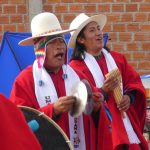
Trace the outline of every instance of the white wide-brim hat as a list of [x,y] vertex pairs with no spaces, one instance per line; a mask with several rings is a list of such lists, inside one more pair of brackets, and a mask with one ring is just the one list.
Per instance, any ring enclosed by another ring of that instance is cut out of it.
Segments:
[[27,38],[19,42],[19,45],[23,45],[23,46],[27,45],[31,45],[34,44],[34,39],[37,38],[41,37],[50,36],[56,35],[63,34],[73,31],[75,29],[62,30],[62,29],[58,20],[56,16],[52,13],[46,12],[42,12],[44,13],[41,13],[37,15],[32,19],[31,23],[31,27],[32,37]]
[[77,37],[80,32],[88,23],[93,22],[97,22],[99,24],[100,28],[100,30],[102,30],[106,23],[107,19],[106,15],[101,14],[97,15],[96,15],[89,17],[83,13],[79,14],[71,23],[69,28],[70,30],[72,29],[76,29],[75,31],[71,32],[71,36],[68,43],[68,47],[73,48],[75,47]]

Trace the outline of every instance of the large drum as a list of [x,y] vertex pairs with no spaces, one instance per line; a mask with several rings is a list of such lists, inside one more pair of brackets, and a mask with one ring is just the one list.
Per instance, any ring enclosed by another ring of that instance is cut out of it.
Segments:
[[[43,113],[35,109],[29,107],[23,106],[19,106],[19,107],[23,113],[25,117],[27,122],[32,122],[30,121],[35,120],[38,124],[39,128],[35,131],[34,132],[41,145],[43,150],[71,150],[73,149],[71,143],[66,135],[62,129],[51,119]],[[30,138],[29,136],[28,138]]]

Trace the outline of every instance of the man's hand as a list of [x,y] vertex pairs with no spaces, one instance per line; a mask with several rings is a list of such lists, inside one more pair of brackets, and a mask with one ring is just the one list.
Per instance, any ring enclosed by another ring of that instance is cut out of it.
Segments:
[[104,101],[104,98],[102,94],[97,92],[96,92],[92,94],[93,96],[94,107],[93,105],[94,109],[94,111],[96,111],[100,109],[102,101]]
[[108,94],[110,92],[114,90],[115,87],[116,89],[117,85],[118,87],[119,81],[115,76],[110,76],[112,77],[108,78],[105,80],[103,85],[102,88],[104,91],[104,92]]
[[54,108],[53,107],[55,115],[58,115],[64,112],[66,112],[70,111],[76,99],[74,96],[63,96],[65,97],[61,97],[56,101],[58,102],[55,102],[53,106]]
[[125,112],[129,109],[130,105],[130,97],[127,95],[123,95],[122,99],[120,103],[120,104],[117,105],[117,107],[121,112]]

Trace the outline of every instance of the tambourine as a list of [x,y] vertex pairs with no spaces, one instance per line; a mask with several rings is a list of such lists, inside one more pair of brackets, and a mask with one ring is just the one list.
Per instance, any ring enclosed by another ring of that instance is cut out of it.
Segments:
[[92,90],[90,85],[87,80],[82,80],[76,84],[72,89],[71,91],[71,95],[75,96],[76,98],[76,100],[74,104],[72,110],[71,108],[70,115],[73,117],[77,117],[81,115],[83,113],[87,114],[85,115],[90,115],[93,110],[93,105],[92,94]]
[[[27,123],[29,122],[32,124],[36,124],[32,126],[36,126],[37,128],[34,132],[40,144],[41,144],[42,150],[73,150],[71,143],[67,136],[64,132],[53,120],[43,113],[35,109],[29,107],[23,106],[17,106],[20,108],[24,115],[27,122]],[[30,138],[29,136],[28,138]]]

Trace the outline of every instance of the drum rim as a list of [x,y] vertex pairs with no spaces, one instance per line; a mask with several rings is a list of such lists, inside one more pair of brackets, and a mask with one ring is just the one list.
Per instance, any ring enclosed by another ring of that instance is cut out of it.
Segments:
[[69,139],[66,134],[57,123],[54,122],[56,121],[54,121],[43,112],[40,111],[34,108],[26,106],[18,105],[18,108],[22,109],[21,108],[30,110],[34,111],[37,115],[40,114],[42,116],[54,125],[63,135],[66,141],[66,142],[69,146],[70,150],[73,150],[73,147],[70,140]]

